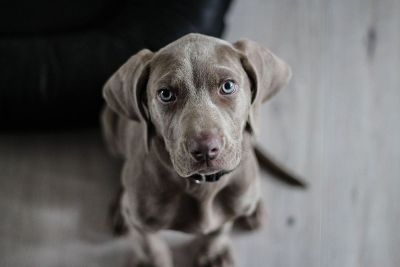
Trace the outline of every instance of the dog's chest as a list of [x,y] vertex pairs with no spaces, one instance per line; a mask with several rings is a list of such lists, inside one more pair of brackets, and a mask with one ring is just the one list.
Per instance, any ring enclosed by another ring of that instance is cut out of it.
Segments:
[[[217,190],[204,190],[200,188],[178,193],[177,195],[166,194],[161,194],[152,200],[160,204],[152,207],[157,207],[141,214],[144,223],[149,227],[155,230],[164,229],[169,229],[192,233],[206,233],[218,229],[222,224],[239,216],[247,215],[254,209],[257,198],[249,197],[250,195],[254,196],[255,192],[255,188],[251,186],[244,191],[240,185],[231,184]],[[208,184],[206,185],[194,185],[197,186],[216,186],[216,184]]]

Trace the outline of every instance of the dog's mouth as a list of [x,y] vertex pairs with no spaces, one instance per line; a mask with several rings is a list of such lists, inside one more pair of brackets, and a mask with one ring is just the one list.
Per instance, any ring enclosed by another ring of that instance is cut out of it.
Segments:
[[230,173],[232,171],[221,171],[211,174],[201,174],[197,173],[192,175],[188,177],[188,179],[192,179],[194,182],[199,184],[205,182],[215,182],[219,180],[220,178],[226,174]]

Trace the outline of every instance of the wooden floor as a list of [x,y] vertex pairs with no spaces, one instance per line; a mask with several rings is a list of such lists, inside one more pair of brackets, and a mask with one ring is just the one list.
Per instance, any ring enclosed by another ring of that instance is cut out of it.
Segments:
[[[305,177],[311,186],[307,192],[296,190],[263,178],[264,199],[268,212],[268,223],[262,231],[234,237],[237,265],[243,267],[400,267],[400,10],[399,0],[308,0],[300,1],[278,0],[237,0],[227,20],[228,28],[226,38],[231,41],[244,37],[259,41],[283,58],[292,66],[294,77],[289,87],[264,106],[261,142],[269,151],[293,170]],[[118,167],[105,152],[98,131],[55,134],[0,135],[0,267],[123,266],[128,246],[126,241],[112,239],[106,224],[106,208],[116,189],[118,177]]]

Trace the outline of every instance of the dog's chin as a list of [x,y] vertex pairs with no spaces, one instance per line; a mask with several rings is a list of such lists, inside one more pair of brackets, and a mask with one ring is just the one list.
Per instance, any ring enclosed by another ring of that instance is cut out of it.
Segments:
[[184,177],[184,178],[189,177],[195,174],[208,175],[214,174],[226,170],[225,168],[208,167],[206,168],[192,168],[187,170],[183,170],[179,168],[174,168],[176,172],[177,172],[179,176]]
[[175,171],[179,174],[179,176],[186,178],[196,174],[205,175],[210,175],[215,174],[221,172],[230,172],[236,168],[238,164],[219,164],[216,162],[203,162],[201,163],[194,163],[190,165],[192,166],[186,166],[190,168],[181,168],[178,166],[174,166]]

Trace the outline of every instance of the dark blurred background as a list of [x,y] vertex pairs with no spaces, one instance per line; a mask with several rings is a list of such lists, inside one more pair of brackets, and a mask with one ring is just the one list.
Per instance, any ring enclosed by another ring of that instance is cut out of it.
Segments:
[[60,0],[56,1],[46,0],[31,1],[27,0],[0,1],[0,56],[1,62],[0,85],[0,128],[5,129],[40,129],[47,128],[52,129],[93,126],[98,120],[99,110],[103,103],[101,96],[101,89],[107,78],[132,55],[144,47],[154,51],[188,33],[195,32],[220,37],[224,27],[224,18],[231,0],[207,0],[195,1],[171,0],[167,1],[147,0],[88,0],[80,1]]
[[[12,267],[31,266],[123,266],[130,246],[126,239],[114,239],[107,224],[107,208],[118,188],[120,166],[106,152],[97,126],[99,109],[102,105],[101,87],[110,74],[130,56],[143,47],[155,50],[189,32],[200,32],[234,41],[245,36],[259,42],[273,51],[291,65],[294,74],[290,85],[262,107],[262,133],[259,141],[273,155],[291,169],[307,179],[310,188],[306,191],[294,190],[269,179],[263,174],[262,184],[268,217],[265,227],[259,232],[233,236],[238,266],[255,267],[377,267],[398,267],[400,259],[400,137],[400,0],[314,0],[294,1],[290,0],[182,1],[0,1],[0,266]],[[180,249],[184,238],[168,232],[167,239],[175,246],[176,266],[186,267],[185,258],[190,258],[190,248]]]

